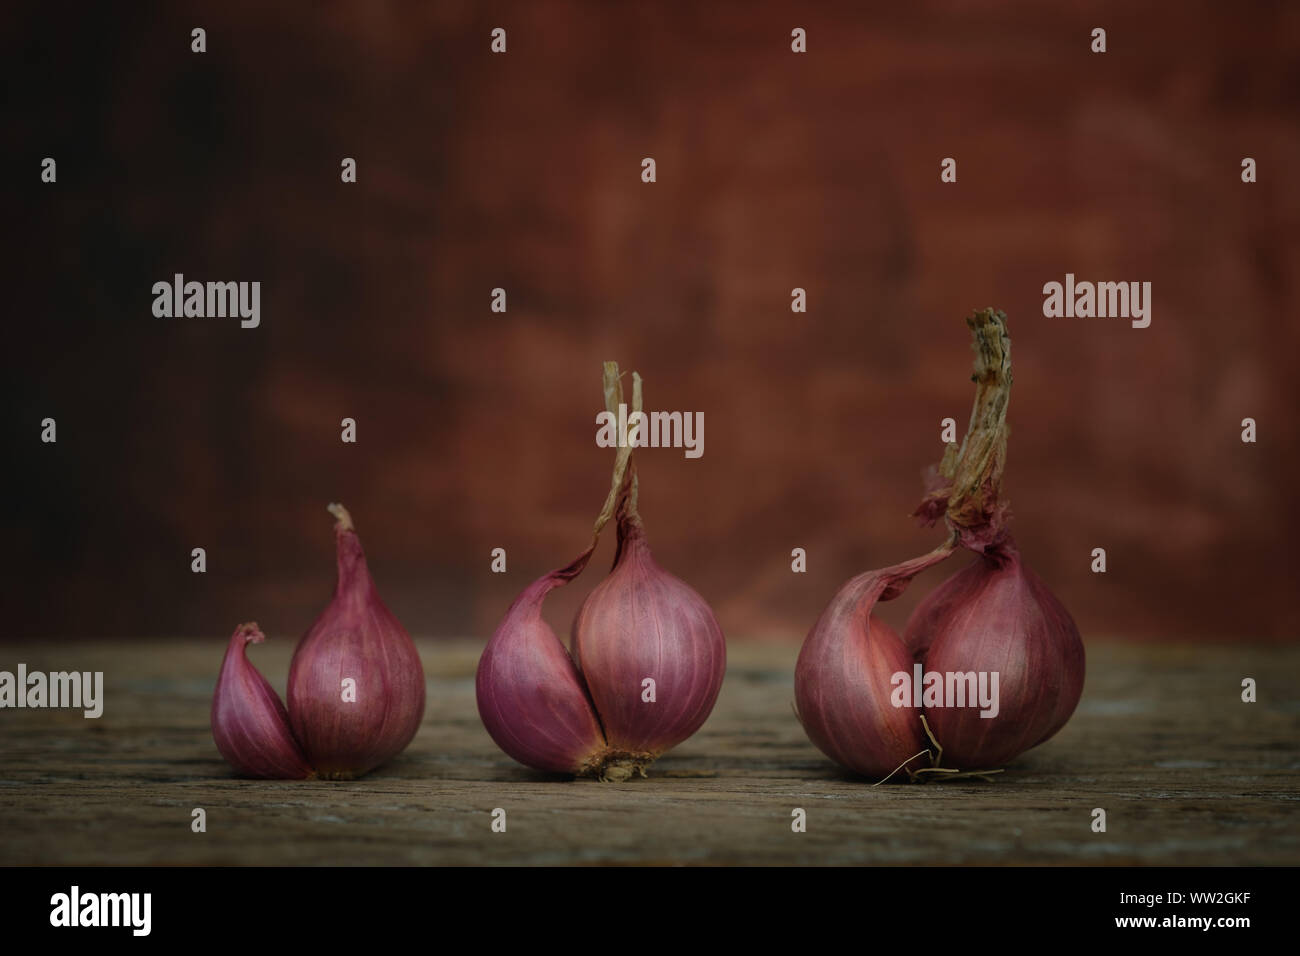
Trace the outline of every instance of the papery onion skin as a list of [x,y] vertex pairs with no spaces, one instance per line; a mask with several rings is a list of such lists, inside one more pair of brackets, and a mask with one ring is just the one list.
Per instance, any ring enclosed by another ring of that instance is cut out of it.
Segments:
[[[320,777],[349,780],[388,762],[407,746],[420,726],[425,706],[425,684],[421,660],[408,633],[379,597],[368,569],[362,546],[345,509],[331,505],[331,510],[339,519],[336,528],[338,578],[334,597],[299,643],[291,665],[288,688],[288,710],[293,731]],[[355,680],[355,702],[343,701],[342,682],[346,677]]]
[[217,681],[211,712],[211,723],[214,740],[222,756],[241,774],[252,777],[280,779],[302,779],[315,776],[291,730],[285,707],[271,685],[247,659],[246,648],[248,643],[261,643],[266,638],[256,623],[246,623],[237,628],[231,638]]
[[546,772],[576,774],[588,773],[597,767],[607,746],[584,684],[566,648],[540,614],[545,595],[574,575],[559,570],[536,580],[517,598],[492,636],[479,662],[476,677],[476,696],[480,716],[492,740],[510,757],[529,767]]
[[[693,588],[661,568],[653,559],[640,521],[634,513],[619,515],[619,549],[612,572],[587,596],[573,624],[573,653],[600,718],[610,749],[654,758],[693,735],[705,723],[717,699],[725,673],[726,653],[724,636],[708,604]],[[643,680],[654,679],[655,702],[643,701]]]
[[998,767],[1051,737],[1064,726],[1078,704],[1084,683],[1085,657],[1081,636],[1070,614],[1035,573],[1025,566],[1010,541],[985,553],[937,587],[917,606],[904,630],[907,645],[927,673],[999,672],[999,711],[996,717],[981,717],[979,707],[925,708],[925,717],[942,748],[944,765],[966,769]]

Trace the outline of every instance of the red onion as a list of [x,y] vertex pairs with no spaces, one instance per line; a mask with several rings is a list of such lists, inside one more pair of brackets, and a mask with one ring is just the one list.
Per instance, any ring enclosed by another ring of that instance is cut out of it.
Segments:
[[567,568],[547,574],[530,585],[513,603],[485,649],[477,669],[476,690],[479,713],[488,732],[501,749],[520,763],[546,772],[597,775],[603,770],[608,747],[584,684],[566,649],[540,614],[545,595],[578,575],[591,555],[590,549]]
[[[1067,722],[1081,695],[1084,673],[1083,644],[1071,616],[1040,579],[1024,566],[1007,527],[1009,508],[1000,495],[1007,443],[1005,418],[1012,381],[1009,337],[1004,313],[987,308],[967,320],[974,334],[976,397],[970,427],[961,447],[950,444],[917,514],[930,525],[942,517],[951,533],[947,542],[929,555],[853,579],[840,592],[807,637],[796,668],[796,700],[800,717],[812,741],[839,764],[864,775],[885,776],[904,768],[914,780],[925,773],[954,773],[942,760],[979,775],[1050,738]],[[921,602],[909,621],[902,640],[870,615],[876,602],[898,596],[915,574],[946,559],[958,545],[977,554],[975,562],[947,580]],[[931,767],[917,767],[913,761],[928,755]]]
[[913,658],[893,628],[871,614],[876,603],[900,595],[911,577],[948,556],[950,546],[906,564],[862,574],[843,585],[806,638],[796,665],[795,693],[797,714],[813,744],[842,766],[866,776],[884,777],[927,752],[918,706],[895,707],[891,700],[893,674],[911,672]]
[[[410,636],[378,596],[349,513],[339,504],[329,507],[336,519],[337,583],[333,599],[299,643],[292,660],[288,685],[288,711],[295,734],[321,777],[346,779],[361,775],[397,756],[416,735],[425,708],[425,686],[422,665]],[[351,701],[343,682],[353,680]]]
[[261,643],[266,639],[256,623],[246,623],[237,628],[230,640],[217,682],[211,712],[211,723],[214,739],[222,756],[240,773],[252,777],[298,779],[315,775],[291,732],[285,707],[271,685],[246,659],[246,646],[250,643]]
[[1069,719],[1081,695],[1084,673],[1084,653],[1081,638],[1069,613],[1031,570],[1024,566],[1014,548],[1008,542],[983,555],[944,582],[917,607],[904,630],[909,645],[927,673],[999,672],[1000,709],[995,717],[985,719],[976,708],[930,708],[925,714],[935,738],[943,744],[943,757],[955,766],[986,767],[1002,764],[1054,735]]
[[[481,717],[492,739],[512,758],[540,770],[622,781],[645,770],[659,755],[692,735],[706,720],[716,700],[725,670],[725,638],[706,602],[692,588],[657,566],[652,557],[637,508],[637,484],[629,447],[619,447],[610,493],[596,523],[591,546],[568,566],[538,579],[517,598],[486,647],[477,672],[477,698]],[[611,517],[617,517],[618,547],[612,572],[587,598],[575,619],[572,657],[540,615],[544,595],[581,574],[593,552],[602,529]],[[605,363],[606,409],[615,414],[623,397],[616,363]],[[641,411],[641,378],[633,372],[633,413]]]
[[[397,756],[414,737],[423,716],[425,693],[422,665],[409,635],[379,598],[348,511],[338,504],[328,508],[336,518],[337,583],[333,599],[297,645],[290,667],[287,711],[269,684],[235,648],[239,630],[229,647],[213,706],[214,736],[223,755],[236,769],[255,776],[348,779],[361,775]],[[261,633],[254,627],[245,640],[261,641]]]
[[612,571],[586,598],[573,625],[573,650],[604,727],[609,747],[628,753],[639,769],[696,732],[709,716],[719,693],[725,669],[725,645],[723,634],[707,602],[687,584],[660,568],[652,557],[639,516],[633,511],[620,517],[618,525],[619,547]]

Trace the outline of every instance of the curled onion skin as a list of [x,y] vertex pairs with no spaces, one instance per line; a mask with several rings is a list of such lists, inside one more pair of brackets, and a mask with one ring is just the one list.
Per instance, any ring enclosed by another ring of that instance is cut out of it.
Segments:
[[1078,704],[1084,683],[1085,657],[1081,636],[1070,614],[1036,574],[1025,566],[1010,542],[979,556],[936,588],[917,606],[905,628],[906,644],[927,673],[999,672],[999,711],[995,717],[981,717],[978,707],[927,708],[924,713],[935,738],[942,745],[944,764],[967,768],[1000,766],[1050,738],[1065,725]]
[[[300,641],[291,664],[288,687],[288,711],[293,732],[319,776],[341,780],[357,777],[392,759],[410,743],[422,720],[425,703],[425,685],[422,664],[409,634],[378,596],[361,545],[347,512],[340,506],[330,506],[336,517],[337,585],[332,600]],[[349,678],[355,682],[355,701],[344,700],[343,681]]]
[[476,671],[476,697],[479,714],[492,740],[508,755],[528,767],[552,773],[582,774],[597,766],[606,747],[602,731],[579,673],[562,642],[540,615],[545,595],[569,579],[568,569],[547,574],[530,585],[514,602],[489,641]]
[[[573,626],[573,651],[612,749],[654,758],[690,737],[703,725],[715,704],[725,673],[726,652],[724,636],[709,606],[693,588],[661,568],[653,558],[638,518],[624,514],[619,518],[619,549],[612,572],[590,593],[579,610]],[[654,702],[648,701],[646,679],[653,680]]]
[[211,712],[211,723],[214,740],[221,754],[237,772],[250,777],[284,779],[302,779],[315,775],[290,729],[287,712],[279,696],[266,679],[247,659],[246,648],[249,643],[261,643],[266,639],[256,623],[247,623],[236,629],[230,640],[217,681]]

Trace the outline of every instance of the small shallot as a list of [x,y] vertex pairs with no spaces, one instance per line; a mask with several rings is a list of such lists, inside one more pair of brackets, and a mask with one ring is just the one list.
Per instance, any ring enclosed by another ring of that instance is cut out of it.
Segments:
[[266,679],[246,660],[244,645],[264,640],[256,625],[243,625],[232,638],[218,682],[212,712],[213,735],[222,754],[239,773],[258,777],[348,779],[361,775],[392,759],[409,744],[421,723],[426,699],[421,661],[408,633],[378,596],[350,516],[342,504],[328,507],[337,520],[335,528],[338,575],[334,597],[297,645],[290,666],[287,710]]
[[[515,760],[540,770],[619,781],[641,773],[664,752],[691,736],[706,721],[716,700],[725,670],[725,642],[711,609],[696,591],[658,566],[651,555],[637,506],[637,482],[629,443],[619,447],[609,494],[595,526],[591,545],[570,564],[535,581],[516,599],[487,645],[477,672],[477,698],[481,717],[492,739]],[[588,596],[574,621],[572,656],[540,615],[545,594],[577,577],[589,561],[604,525],[614,517],[619,541],[612,571]],[[606,408],[614,414],[623,399],[617,364],[605,363]],[[641,380],[634,372],[631,426],[641,413]]]
[[[949,539],[926,556],[853,579],[840,592],[807,637],[796,668],[796,709],[811,740],[837,763],[862,775],[885,777],[904,769],[913,779],[961,772],[980,777],[1050,738],[1065,725],[1081,697],[1084,675],[1084,652],[1080,635],[1068,611],[1023,561],[1008,529],[1009,507],[1000,494],[1007,447],[1006,413],[1012,381],[1009,337],[1004,313],[986,308],[967,320],[974,336],[976,397],[969,430],[961,446],[949,445],[917,513],[927,525],[944,519]],[[935,589],[916,608],[900,637],[872,615],[876,603],[898,597],[915,575],[945,560],[959,548],[975,553],[975,560]]]

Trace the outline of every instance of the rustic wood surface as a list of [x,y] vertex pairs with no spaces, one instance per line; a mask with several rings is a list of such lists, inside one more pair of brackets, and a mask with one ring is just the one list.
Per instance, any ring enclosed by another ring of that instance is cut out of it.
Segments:
[[[472,678],[481,643],[419,642],[428,678],[428,710],[418,738],[396,762],[355,782],[273,782],[236,779],[216,751],[207,721],[211,695],[226,641],[0,645],[0,669],[103,670],[107,705],[100,720],[54,710],[0,710],[0,864],[910,864],[1300,864],[1297,733],[1300,729],[1300,648],[1090,645],[1088,679],[1080,709],[1059,736],[1016,761],[994,782],[873,786],[842,774],[808,742],[791,711],[794,646],[732,643],[727,680],[713,715],[701,732],[652,767],[650,778],[621,784],[550,779],[515,764],[495,748],[477,719]],[[283,690],[293,641],[274,638],[250,655],[277,688]],[[1240,703],[1241,677],[1259,680],[1259,703]],[[507,809],[507,833],[490,832],[491,810]],[[1107,833],[1090,831],[1092,808],[1107,809]],[[191,809],[207,811],[207,833],[191,833]],[[807,833],[792,833],[791,810],[807,810]]]

